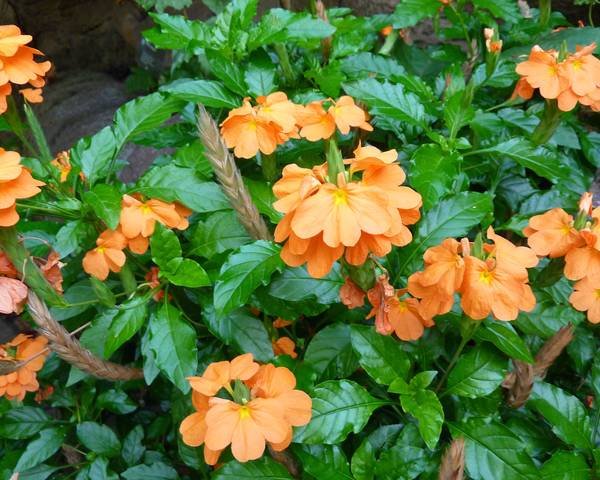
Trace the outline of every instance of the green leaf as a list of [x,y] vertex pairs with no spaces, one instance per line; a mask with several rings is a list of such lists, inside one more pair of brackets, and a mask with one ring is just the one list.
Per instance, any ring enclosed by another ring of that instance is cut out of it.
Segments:
[[554,433],[566,443],[581,449],[593,449],[592,432],[589,419],[584,406],[578,398],[553,385],[543,382],[536,382],[526,407],[536,410],[548,421]]
[[136,0],[141,6],[147,10],[153,8],[157,11],[161,13],[167,8],[172,8],[178,10],[183,9],[192,5],[192,0]]
[[66,257],[71,254],[77,254],[81,252],[86,245],[93,241],[97,233],[94,227],[88,222],[81,220],[76,220],[67,223],[61,227],[57,234],[53,243],[53,249],[59,254],[61,259]]
[[450,373],[448,378],[447,391],[449,393],[472,398],[476,398],[488,395],[501,385],[507,370],[507,361],[498,354],[493,349],[483,346],[479,346],[462,355]]
[[51,419],[42,409],[28,406],[13,408],[7,412],[1,417],[0,426],[0,437],[18,440],[31,437],[39,432],[51,423]]
[[464,98],[467,93],[463,89],[453,94],[445,101],[443,113],[444,122],[449,132],[450,139],[455,139],[460,129],[473,120],[475,114],[473,109],[470,105],[466,104]]
[[247,353],[252,353],[257,360],[264,362],[270,361],[274,355],[270,339],[266,329],[262,322],[242,309],[236,310],[226,315],[217,315],[212,305],[203,309],[202,317],[211,332],[218,338],[226,344],[235,348],[240,354]]
[[117,311],[111,322],[107,333],[104,353],[108,359],[111,355],[119,348],[139,331],[145,322],[147,313],[147,298],[135,297],[122,304],[116,309]]
[[179,240],[176,234],[171,230],[157,223],[154,233],[150,239],[150,244],[152,257],[152,261],[161,268],[166,268],[170,261],[182,256],[182,252]]
[[19,472],[27,470],[37,466],[56,453],[61,446],[65,438],[65,433],[62,429],[54,428],[49,428],[40,432],[39,437],[30,442],[19,459],[14,471]]
[[305,363],[309,364],[321,379],[337,378],[342,378],[351,375],[356,369],[358,365],[357,360],[352,348],[350,326],[343,323],[335,323],[324,328],[317,333],[309,343],[305,353],[304,359]]
[[121,194],[114,186],[106,184],[100,184],[95,186],[90,190],[84,193],[83,199],[87,205],[91,207],[95,214],[105,223],[108,228],[115,230],[119,223],[121,208]]
[[589,480],[591,477],[591,470],[584,457],[581,453],[575,452],[559,451],[554,453],[550,459],[544,463],[540,470],[540,478],[547,480]]
[[112,429],[105,425],[101,425],[95,422],[87,421],[78,425],[76,431],[79,441],[88,449],[93,452],[110,458],[118,456],[121,452],[121,444],[117,436]]
[[469,476],[475,480],[517,480],[536,479],[540,478],[536,467],[531,458],[526,452],[523,442],[505,426],[494,420],[487,424],[482,422],[478,419],[472,419],[462,423],[448,423],[454,438],[464,437],[466,441],[465,460]]
[[244,183],[248,189],[253,202],[257,207],[260,213],[266,216],[274,223],[279,223],[282,217],[282,214],[274,209],[272,205],[276,200],[270,185],[263,181],[261,181],[244,178]]
[[234,460],[227,463],[215,471],[211,478],[214,480],[236,480],[249,479],[288,480],[292,479],[285,467],[278,463],[268,457],[264,456],[259,460],[243,463]]
[[436,394],[430,390],[417,390],[414,394],[402,395],[400,397],[403,410],[417,419],[420,434],[430,450],[434,450],[439,440],[444,420],[444,412]]
[[328,22],[326,22],[319,18],[314,18],[310,15],[305,14],[301,14],[296,16],[288,25],[285,39],[290,42],[305,42],[308,40],[322,39],[331,36],[335,33],[336,28]]
[[429,456],[428,452],[422,448],[411,445],[406,445],[399,443],[392,448],[382,453],[375,466],[376,478],[383,480],[411,480],[416,478],[427,469],[427,460]]
[[563,181],[568,182],[571,174],[569,167],[561,162],[560,158],[543,147],[535,147],[526,139],[516,137],[494,146],[477,151],[478,154],[490,154],[496,156],[506,156],[539,175],[555,183]]
[[424,107],[416,96],[410,92],[406,92],[403,86],[386,82],[382,83],[375,79],[371,78],[344,85],[344,89],[348,95],[364,102],[369,108],[369,113],[373,115],[400,121],[416,126],[425,127],[426,123],[426,119]]
[[342,450],[339,446],[323,445],[296,445],[293,450],[295,454],[301,462],[304,471],[313,477],[320,480],[342,480],[344,479],[353,480],[348,462]]
[[532,312],[520,312],[519,316],[515,324],[520,330],[528,334],[540,336],[543,339],[548,339],[553,335],[561,328],[571,323],[576,325],[584,321],[585,317],[583,313],[576,311],[569,305],[555,305],[554,302],[538,302],[535,308]]
[[221,83],[217,81],[205,80],[180,79],[161,87],[161,91],[166,92],[177,98],[188,102],[199,103],[207,107],[222,108],[232,109],[241,106],[241,99],[232,93]]
[[127,103],[120,107],[115,114],[114,121],[114,134],[119,149],[134,136],[148,131],[159,126],[165,121],[170,118],[172,114],[180,109],[183,105],[181,101],[174,97],[169,96],[156,92],[146,96],[138,98]]
[[111,127],[107,126],[92,136],[81,138],[71,150],[71,162],[75,167],[79,168],[86,178],[93,184],[99,179],[105,177],[108,173],[114,158],[120,146]]
[[402,425],[385,425],[378,428],[367,437],[363,441],[353,455],[351,463],[351,470],[356,480],[374,480],[375,476],[375,469],[378,461],[376,457],[381,450],[388,451],[395,442],[399,432],[402,428]]
[[100,394],[97,399],[97,404],[99,407],[115,413],[123,415],[131,413],[137,409],[137,404],[122,390],[111,389]]
[[[118,480],[119,476],[113,472],[109,470],[109,460],[103,457],[98,457],[88,466],[89,470],[87,473],[89,479],[98,480]],[[85,470],[80,470],[81,472]]]
[[280,247],[263,239],[239,248],[237,252],[233,253],[223,265],[214,288],[214,304],[218,313],[225,314],[237,308],[246,304],[252,293],[261,284],[266,285],[275,271],[283,269],[284,265],[280,257]]
[[196,212],[211,212],[232,209],[228,201],[217,184],[213,182],[206,181],[199,176],[194,169],[181,167],[174,164],[169,164],[164,166],[152,168],[138,180],[137,186],[131,191],[151,197],[169,201],[178,201]]
[[170,283],[175,285],[192,288],[196,288],[211,285],[210,279],[208,275],[201,265],[193,260],[179,257],[177,258],[171,259],[160,273],[160,276],[168,279]]
[[353,79],[358,77],[373,76],[375,75],[380,78],[390,80],[405,75],[407,70],[394,59],[386,56],[378,55],[368,52],[361,52],[354,55],[348,56],[342,60],[342,71],[348,76]]
[[311,421],[307,426],[297,429],[295,433],[294,442],[310,444],[336,444],[342,442],[351,432],[358,433],[362,430],[375,410],[386,403],[373,397],[361,386],[354,382],[347,380],[339,380],[337,381],[327,381],[316,386],[311,394],[313,401],[313,412]]
[[425,18],[434,16],[440,8],[440,2],[437,0],[401,0],[396,6],[393,17],[394,21],[393,25],[395,29],[399,29],[413,26]]
[[248,94],[248,87],[244,79],[244,70],[237,64],[228,59],[217,51],[211,50],[206,50],[206,56],[213,74],[230,90],[243,97]]
[[378,383],[385,385],[389,385],[398,377],[406,378],[412,362],[402,348],[401,343],[389,336],[384,336],[377,333],[372,326],[356,325],[351,325],[351,338],[352,346],[358,357],[359,364],[364,368],[368,375]]
[[137,425],[128,433],[123,442],[123,446],[121,454],[127,465],[130,466],[136,465],[141,459],[146,449],[142,443],[144,436],[144,430],[141,425]]
[[408,274],[418,269],[418,263],[422,255],[428,247],[438,245],[445,239],[450,237],[459,238],[466,235],[471,228],[479,224],[489,214],[493,211],[492,198],[487,194],[472,192],[463,192],[442,200],[424,215],[418,225],[413,237],[413,242],[399,251],[397,257],[397,263],[395,270],[404,274]]
[[90,277],[89,281],[100,303],[105,306],[110,307],[114,307],[116,300],[115,296],[106,283],[101,281],[94,277]]
[[493,16],[510,22],[517,23],[522,20],[523,17],[518,8],[517,4],[516,4],[510,0],[473,0],[473,5],[477,8],[483,8],[489,10]]
[[19,480],[45,480],[51,476],[54,472],[60,469],[60,467],[52,466],[43,463],[35,467],[27,470],[23,472],[19,472]]
[[455,180],[458,174],[458,166],[462,159],[457,152],[445,152],[438,144],[425,144],[416,149],[412,156],[412,167],[410,171],[410,182],[412,187],[422,195],[425,210],[430,210],[432,206],[436,205],[438,201],[451,192]]
[[149,465],[139,465],[129,468],[120,475],[127,480],[178,480],[179,478],[176,470],[169,466],[161,462],[155,462]]
[[341,274],[340,268],[338,264],[334,264],[334,268],[324,278],[316,279],[309,275],[305,267],[291,268],[286,268],[282,274],[274,277],[270,285],[269,294],[279,299],[292,301],[313,300],[323,305],[327,305],[339,302],[339,289],[344,284],[344,280]]
[[189,20],[183,16],[179,15],[160,14],[150,13],[150,17],[153,19],[157,26],[142,33],[144,38],[157,48],[174,50],[179,49],[186,49],[196,44],[202,43],[206,34],[206,27],[202,22]]
[[519,336],[510,323],[500,321],[486,320],[481,327],[476,332],[474,337],[478,340],[482,340],[489,341],[506,354],[511,357],[529,363],[533,363],[534,359],[527,345]]
[[242,246],[251,242],[251,238],[239,221],[236,213],[232,211],[225,211],[212,214],[203,222],[198,222],[194,230],[190,239],[191,245],[191,250],[187,253],[190,255],[197,255],[207,258],[211,258],[217,254]]
[[184,393],[189,392],[190,388],[186,378],[195,374],[197,369],[197,361],[196,332],[192,326],[182,318],[182,312],[168,303],[164,303],[155,313],[151,315],[149,324],[150,338],[149,346],[155,357],[156,366]]
[[277,71],[275,66],[269,56],[265,53],[257,55],[260,51],[254,54],[245,70],[245,81],[248,87],[248,91],[254,98],[263,95],[268,95],[277,89],[277,82],[276,77]]

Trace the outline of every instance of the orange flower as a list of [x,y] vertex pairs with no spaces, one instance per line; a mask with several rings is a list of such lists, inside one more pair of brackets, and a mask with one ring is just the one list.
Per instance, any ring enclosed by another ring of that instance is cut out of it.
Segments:
[[600,283],[594,282],[587,278],[583,278],[574,285],[574,291],[568,300],[577,311],[587,312],[587,317],[590,322],[595,324],[600,323]]
[[277,317],[273,322],[273,327],[277,329],[285,328],[286,327],[292,325],[293,322]]
[[[160,286],[159,273],[159,268],[155,266],[152,266],[145,276],[145,280],[147,281],[149,286],[151,290],[155,290]],[[153,299],[157,302],[161,301],[164,297],[164,290],[159,290],[153,295]]]
[[4,396],[9,400],[23,400],[27,392],[35,392],[40,388],[37,379],[37,372],[42,369],[47,353],[47,339],[42,336],[33,338],[27,335],[21,334],[14,339],[0,348],[0,352],[3,352],[3,359],[18,362],[22,362],[22,366],[16,371],[7,375],[0,376],[0,397]]
[[528,60],[520,63],[516,67],[516,72],[525,78],[531,87],[540,89],[540,93],[544,98],[551,99],[556,99],[559,95],[568,85],[568,79],[562,76],[557,62],[558,53],[554,50],[545,51],[540,47],[536,45],[531,50]]
[[514,90],[509,100],[515,100],[518,96],[524,100],[528,100],[532,98],[534,92],[534,88],[530,85],[525,77],[521,77],[517,82]]
[[60,171],[60,182],[63,183],[67,180],[69,174],[72,168],[70,162],[70,155],[68,151],[60,151],[56,156],[50,163]]
[[367,296],[372,306],[371,310],[367,317],[367,319],[375,317],[375,327],[377,332],[381,334],[388,335],[393,331],[393,327],[389,321],[388,315],[389,307],[389,303],[391,299],[395,298],[395,290],[393,286],[389,284],[388,276],[384,274],[379,277],[374,287],[367,292]]
[[386,37],[390,35],[393,31],[393,26],[391,25],[387,25],[381,29],[379,33],[383,36]]
[[0,185],[0,226],[7,227],[15,225],[19,221],[19,216],[16,210],[16,200],[33,197],[41,191],[39,187],[46,184],[34,179],[31,175],[30,171],[20,164],[20,156],[17,152],[7,151],[2,148],[0,148]]
[[276,124],[281,128],[282,132],[288,136],[298,137],[297,133],[296,116],[299,107],[289,100],[287,96],[284,92],[276,92],[265,96],[261,96],[256,99],[258,104],[257,109],[257,117]]
[[14,266],[8,257],[5,253],[0,251],[0,275],[7,277],[14,278],[18,277],[18,273]]
[[294,359],[298,357],[297,353],[295,351],[296,346],[294,341],[288,337],[284,336],[272,342],[272,345],[275,355],[287,355]]
[[537,255],[553,258],[561,257],[565,255],[573,248],[578,247],[583,245],[583,240],[573,225],[573,217],[560,208],[556,208],[542,214],[531,217],[529,221],[528,227],[525,228],[524,233],[528,238],[528,244]]
[[5,277],[0,277],[0,314],[20,313],[22,310],[27,298],[28,290],[27,286],[21,281],[16,279]]
[[495,34],[495,30],[492,28],[484,28],[484,36],[485,40],[486,48],[489,53],[497,53],[501,52],[503,42],[500,40],[494,40]]
[[350,309],[358,308],[363,306],[365,302],[365,292],[359,287],[348,277],[346,276],[344,285],[340,289],[340,296],[342,303]]
[[57,252],[51,251],[44,264],[40,265],[40,269],[45,277],[55,290],[59,293],[63,293],[62,282],[63,282],[63,278],[61,270],[64,265],[60,260],[60,256]]
[[569,111],[574,108],[581,97],[585,97],[589,95],[595,95],[600,89],[600,60],[596,58],[593,54],[597,44],[593,43],[585,47],[577,47],[576,53],[568,56],[564,61],[560,63],[561,73],[568,81],[568,88],[562,91],[558,99],[559,108],[563,111]]
[[50,62],[35,63],[34,55],[44,55],[39,51],[25,45],[33,39],[28,35],[22,35],[20,29],[14,25],[0,25],[0,114],[4,113],[7,107],[6,96],[10,95],[12,90],[10,82],[19,85],[24,85],[28,83],[34,88],[24,88],[20,92],[30,103],[38,103],[42,101],[41,88],[45,82],[43,78],[49,70],[51,66]]
[[259,116],[247,98],[243,100],[243,106],[230,111],[227,118],[221,124],[221,133],[228,148],[233,148],[235,157],[250,159],[255,156],[259,151],[267,155],[273,153],[278,145],[284,143],[287,138],[280,124],[270,121],[263,116]]
[[352,98],[348,96],[342,96],[336,101],[330,100],[331,105],[326,112],[323,106],[324,100],[321,100],[312,102],[299,112],[297,121],[300,126],[300,136],[310,141],[316,141],[330,138],[335,132],[336,127],[342,134],[347,135],[352,127],[356,127],[368,131],[373,131],[372,127],[367,121],[367,115],[364,110],[357,106]]
[[119,231],[105,230],[99,237],[96,242],[97,246],[96,248],[86,253],[83,259],[83,267],[85,272],[101,280],[105,280],[108,276],[110,271],[118,274],[127,259],[123,250],[127,244],[127,240]]
[[37,391],[34,400],[39,404],[43,403],[46,400],[51,396],[52,396],[54,392],[54,388],[51,384]]
[[[213,466],[217,461],[221,452],[230,445],[233,456],[240,462],[244,462],[257,459],[263,455],[267,442],[277,451],[287,448],[292,438],[292,427],[306,425],[311,419],[312,400],[305,393],[295,389],[296,381],[294,376],[287,368],[265,365],[260,367],[252,361],[252,354],[245,354],[229,362],[220,362],[210,365],[204,375],[189,380],[193,390],[192,398],[196,412],[184,419],[180,428],[184,443],[195,447],[205,445],[204,455],[207,463]],[[231,396],[232,400],[214,396],[223,387]],[[235,391],[230,384],[231,380],[236,380]],[[210,395],[204,395],[206,391],[215,392]],[[197,382],[202,377],[205,381]]]
[[149,239],[141,234],[131,239],[127,238],[127,248],[133,253],[141,255],[145,253],[148,249],[149,245]]
[[564,273],[567,279],[572,280],[580,280],[588,276],[594,283],[600,279],[600,239],[598,235],[599,232],[588,229],[585,229],[578,232],[582,240],[582,244],[572,248],[565,254],[565,266]]
[[516,246],[508,240],[494,233],[493,227],[489,226],[486,233],[488,239],[495,243],[493,246],[489,245],[485,245],[486,251],[495,258],[496,264],[500,265],[503,270],[516,278],[526,280],[528,279],[528,273],[527,269],[535,267],[540,261],[533,250],[527,247],[521,246]]
[[[120,229],[122,233],[127,239],[140,241],[136,237],[150,237],[154,232],[156,221],[170,228],[180,228],[185,229],[188,225],[187,221],[179,212],[189,212],[189,210],[179,205],[171,203],[167,203],[157,199],[153,199],[143,202],[129,195],[124,195],[122,201],[122,207],[120,219]],[[133,248],[139,251],[147,249],[147,245],[143,249],[141,243],[133,242]]]

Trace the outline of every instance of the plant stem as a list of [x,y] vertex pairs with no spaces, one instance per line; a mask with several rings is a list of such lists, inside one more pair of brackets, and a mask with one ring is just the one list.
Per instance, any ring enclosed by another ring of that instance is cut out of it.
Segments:
[[447,369],[437,385],[434,391],[438,393],[446,381],[452,369],[457,362],[462,352],[467,344],[472,338],[475,332],[479,327],[482,321],[475,321],[471,319],[467,320],[471,322],[468,329],[463,335],[462,339],[456,351],[451,359]]
[[277,176],[277,164],[276,153],[274,152],[271,154],[261,154],[261,166],[264,178],[270,184],[276,180]]
[[335,138],[331,137],[330,139],[326,141],[326,155],[328,171],[328,178],[331,183],[337,184],[337,181],[339,173],[345,172],[345,169],[341,153],[337,145]]
[[539,18],[540,24],[543,28],[547,27],[550,19],[551,13],[551,0],[539,0],[539,8],[540,16]]
[[378,53],[381,55],[390,55],[391,52],[399,36],[398,35],[396,31],[392,31],[386,38],[383,45],[382,46]]
[[277,55],[279,59],[285,81],[287,85],[293,85],[295,82],[295,75],[289,57],[286,45],[282,43],[276,43],[274,46]]
[[18,111],[16,103],[12,96],[8,96],[8,108],[5,117],[12,131],[20,140],[26,150],[28,155],[37,156],[37,154],[34,148],[27,138],[24,126]]
[[541,145],[547,142],[552,136],[556,130],[560,122],[560,112],[556,100],[547,100],[545,106],[543,114],[540,122],[534,131],[531,137],[532,142],[536,145]]
[[53,157],[45,135],[37,117],[31,107],[26,102],[24,105],[24,110],[26,119],[38,149],[39,155],[39,159],[46,168],[46,163],[51,161]]
[[124,290],[128,295],[134,293],[137,289],[137,283],[135,279],[134,275],[129,265],[126,262],[121,269],[119,273]]

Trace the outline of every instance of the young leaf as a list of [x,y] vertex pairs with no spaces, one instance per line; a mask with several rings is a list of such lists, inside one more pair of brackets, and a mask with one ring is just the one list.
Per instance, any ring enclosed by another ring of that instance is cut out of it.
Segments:
[[84,200],[87,205],[91,207],[94,212],[106,225],[110,229],[116,229],[119,223],[121,208],[121,194],[114,186],[106,184],[100,184],[95,186],[84,194]]
[[219,82],[210,80],[199,80],[181,79],[161,87],[161,91],[167,92],[171,95],[187,102],[200,103],[207,107],[223,108],[232,109],[241,106],[241,99],[226,89],[224,85]]
[[440,7],[439,1],[435,0],[401,0],[396,6],[393,17],[394,19],[393,28],[399,29],[413,26],[425,18],[434,16],[438,11]]
[[154,233],[150,239],[150,243],[152,259],[155,264],[162,268],[166,268],[171,260],[181,257],[182,252],[179,240],[173,231],[157,223]]
[[401,343],[389,336],[384,336],[376,333],[373,327],[360,325],[351,325],[351,335],[352,347],[358,356],[358,360],[360,364],[371,377],[378,383],[385,385],[389,385],[398,377],[406,378],[411,365],[411,361],[401,347]]
[[311,421],[307,426],[297,429],[293,440],[298,443],[315,444],[336,444],[341,442],[352,432],[357,433],[362,430],[375,410],[386,403],[373,397],[361,386],[354,382],[348,380],[326,381],[318,385],[311,394],[313,401],[313,413]]
[[295,445],[293,451],[301,462],[304,471],[313,477],[320,480],[353,480],[348,462],[342,450],[339,446],[323,445]]
[[258,286],[267,284],[274,272],[283,269],[284,264],[280,257],[280,246],[260,240],[250,244],[242,246],[237,252],[231,255],[221,269],[219,276],[214,288],[214,304],[218,313],[226,314],[247,303],[252,293]]
[[282,274],[274,278],[270,284],[269,294],[279,299],[292,301],[313,300],[324,305],[328,305],[339,301],[339,289],[344,284],[344,280],[341,274],[339,264],[334,264],[332,271],[324,277],[319,279],[315,279],[309,275],[305,267],[291,268],[286,268]]
[[104,351],[107,358],[111,356],[122,345],[134,336],[138,332],[145,322],[147,311],[147,298],[134,297],[134,298],[118,306],[116,315],[113,318],[108,329]]
[[183,393],[189,392],[190,388],[186,378],[196,373],[197,365],[196,333],[193,327],[183,319],[181,311],[168,303],[164,303],[150,318],[149,328],[150,332],[150,348],[154,354],[156,365]]
[[549,422],[555,434],[566,443],[581,449],[593,449],[592,431],[589,418],[583,405],[578,398],[551,384],[543,382],[536,382],[527,406],[536,410]]
[[95,422],[87,421],[78,425],[76,431],[79,441],[89,450],[100,455],[111,458],[120,454],[121,450],[121,444],[118,438],[112,429],[105,425],[101,425]]
[[107,126],[92,136],[80,139],[71,150],[71,161],[73,166],[78,167],[92,185],[99,179],[105,177],[108,173],[112,162],[120,146],[111,127]]
[[401,404],[404,411],[415,417],[418,421],[418,426],[421,436],[430,450],[434,450],[439,440],[444,420],[444,412],[436,394],[430,390],[418,389],[415,393],[406,395],[401,395]]
[[37,466],[56,453],[61,446],[66,436],[64,430],[57,428],[49,428],[40,432],[39,437],[30,442],[24,450],[15,467],[15,472],[21,472]]
[[351,470],[356,480],[374,480],[378,453],[382,450],[389,450],[396,441],[398,434],[403,426],[397,425],[385,425],[378,428],[367,437],[363,441],[353,455],[351,463]]
[[425,449],[410,445],[399,443],[388,450],[383,452],[380,457],[375,466],[376,478],[384,480],[410,480],[418,477],[427,469],[428,465],[429,454]]
[[214,480],[237,480],[252,479],[287,480],[291,480],[292,478],[285,467],[264,455],[261,459],[254,461],[243,463],[234,460],[227,463],[215,471],[211,478]]
[[99,407],[115,413],[123,415],[131,413],[137,409],[137,404],[122,390],[111,389],[100,394],[97,399],[97,404]]
[[246,96],[248,92],[248,87],[244,79],[244,71],[241,66],[229,60],[217,51],[211,50],[206,50],[206,56],[213,74],[224,83],[226,87],[242,97]]
[[462,423],[448,423],[454,438],[464,437],[466,441],[465,461],[469,476],[475,480],[515,480],[538,479],[539,475],[536,467],[531,458],[526,452],[522,441],[506,427],[497,421],[493,421],[487,424],[478,419],[472,419]]
[[437,204],[439,200],[451,192],[455,179],[458,174],[458,167],[462,157],[456,152],[444,152],[438,144],[424,144],[415,150],[411,159],[413,164],[410,177],[411,185],[422,195],[424,204],[424,209],[429,210],[433,206]]
[[507,370],[507,361],[490,348],[483,346],[478,346],[461,357],[452,370],[448,378],[447,392],[461,396],[475,398],[488,395],[500,386]]
[[191,243],[191,249],[188,253],[189,256],[195,255],[210,258],[220,253],[231,250],[251,242],[251,238],[240,223],[235,212],[230,211],[212,213],[204,222],[199,222],[194,230],[190,239]]
[[161,271],[160,276],[168,279],[171,284],[192,288],[196,288],[211,285],[210,279],[205,271],[200,264],[193,260],[179,257],[170,260]]
[[357,360],[352,348],[350,326],[343,323],[335,323],[324,328],[317,333],[309,343],[304,356],[304,361],[312,367],[319,377],[323,379],[338,378],[342,378],[351,374],[357,369]]

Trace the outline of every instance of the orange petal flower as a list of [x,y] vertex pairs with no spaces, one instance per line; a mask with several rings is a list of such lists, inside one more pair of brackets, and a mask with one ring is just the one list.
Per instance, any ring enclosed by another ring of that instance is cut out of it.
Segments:
[[70,155],[68,151],[60,151],[56,156],[50,163],[60,171],[60,182],[64,183],[67,179],[72,167],[70,163]]
[[19,280],[6,277],[0,277],[0,313],[5,314],[9,314],[14,312],[19,313],[22,311],[27,298],[28,290],[27,286]]
[[[344,247],[340,245],[333,247],[328,246],[323,240],[322,233],[307,240],[301,239],[292,233],[289,238],[288,242],[283,246],[281,253],[281,257],[287,265],[294,267],[300,266],[306,263],[309,274],[314,278],[321,278],[328,274],[335,262],[344,254]],[[299,246],[298,253],[294,253],[294,240]]]
[[157,221],[170,228],[175,228],[181,225],[182,219],[176,208],[175,204],[167,203],[157,199],[153,199],[143,202],[129,195],[124,195],[122,201],[122,207],[120,219],[120,229],[124,236],[129,239],[134,239],[139,236],[150,237],[154,232],[155,226]]
[[249,353],[237,357],[230,362],[226,361],[211,363],[201,377],[189,377],[188,380],[192,388],[196,391],[202,394],[210,397],[215,395],[233,380],[248,380],[258,372],[259,365],[253,361],[253,355]]
[[535,307],[535,297],[525,279],[519,278],[497,266],[490,266],[491,261],[485,262],[469,255],[465,260],[465,275],[462,290],[461,306],[467,315],[476,320],[484,319],[491,313],[499,320],[514,320],[518,315],[519,310],[530,311]]
[[300,136],[312,142],[330,138],[335,133],[336,125],[335,119],[323,107],[323,99],[309,103],[304,109],[299,109],[297,115],[297,121],[301,128],[299,132]]
[[283,133],[289,134],[297,130],[296,123],[296,119],[297,105],[290,101],[284,92],[275,92],[266,96],[261,96],[256,99],[258,104],[257,113],[257,117],[277,124],[281,129]]
[[14,278],[18,277],[18,273],[14,266],[8,257],[4,252],[0,252],[0,275],[7,277]]
[[64,265],[60,260],[60,255],[56,252],[52,251],[49,255],[44,264],[40,265],[40,269],[45,277],[55,290],[59,293],[63,293],[62,282],[63,282],[63,278],[61,270]]
[[[34,338],[21,334],[4,346],[15,348],[15,355],[11,357],[3,356],[6,358],[25,363],[17,371],[6,375],[0,376],[0,397],[4,396],[9,400],[23,400],[27,392],[36,392],[39,388],[39,384],[37,380],[37,372],[42,369],[47,353],[45,353],[47,342],[47,338],[40,336]],[[5,351],[11,349],[6,349],[0,348],[0,351]]]
[[126,257],[123,251],[127,244],[127,240],[119,231],[105,230],[96,241],[97,247],[91,251],[87,252],[83,259],[83,267],[85,272],[101,280],[105,280],[108,276],[110,271],[117,273],[121,270],[121,268],[125,263]]
[[600,60],[592,54],[597,44],[593,43],[587,46],[578,48],[576,53],[568,56],[561,64],[561,74],[565,76],[569,81],[569,87],[576,96],[584,96],[596,90],[600,81]]
[[20,89],[19,93],[30,103],[43,103],[42,89],[40,88],[35,89],[31,88]]
[[531,50],[528,60],[520,63],[516,67],[516,72],[525,78],[531,87],[540,89],[540,93],[544,98],[551,99],[557,98],[562,91],[568,86],[568,79],[562,76],[557,62],[557,52],[553,50],[545,51],[536,45]]
[[277,329],[285,328],[286,327],[292,325],[293,322],[277,317],[273,322],[273,327]]
[[347,135],[352,127],[357,127],[363,130],[372,131],[373,127],[367,122],[367,115],[361,108],[356,105],[352,97],[348,96],[342,96],[328,109],[328,113],[333,118],[338,129],[342,134]]
[[587,312],[587,317],[590,322],[595,324],[600,323],[600,283],[594,282],[587,278],[583,278],[574,285],[574,290],[569,299],[569,301],[576,310],[584,312]]
[[344,285],[340,289],[340,296],[342,303],[350,309],[358,308],[364,306],[366,293],[359,287],[348,277],[346,277]]
[[235,157],[250,159],[255,156],[259,151],[265,154],[270,154],[274,152],[277,146],[285,141],[287,137],[284,133],[282,127],[277,123],[271,121],[259,116],[248,100],[244,99],[242,107],[237,108],[230,111],[227,118],[221,124],[221,133],[228,148],[233,148]]
[[579,233],[573,226],[573,217],[560,208],[555,208],[543,214],[534,216],[530,218],[528,227],[524,232],[528,239],[528,244],[538,256],[548,256],[552,258],[562,257],[573,248],[582,246],[584,242]]
[[404,299],[400,299],[395,296],[387,301],[388,309],[387,316],[390,324],[399,339],[406,341],[411,341],[419,339],[423,335],[425,327],[430,327],[434,325],[433,320],[424,318],[420,315],[419,302],[417,299],[409,297]]
[[0,182],[3,183],[17,179],[21,174],[23,168],[20,163],[21,157],[18,152],[11,151],[7,151],[0,147]]
[[317,192],[321,183],[317,177],[311,169],[302,168],[295,164],[289,164],[284,167],[282,173],[282,178],[273,185],[273,193],[278,200],[272,206],[277,210],[283,213],[287,213],[297,208],[301,201]]
[[534,89],[529,83],[525,77],[521,77],[517,82],[514,90],[510,98],[512,101],[518,97],[522,98],[524,100],[528,100],[532,98],[534,91]]
[[272,345],[275,355],[287,355],[294,359],[298,357],[297,353],[295,351],[296,346],[294,341],[288,337],[284,336],[272,342]]
[[393,331],[393,327],[390,322],[388,316],[389,307],[388,302],[395,297],[395,289],[389,282],[387,275],[382,275],[378,278],[374,287],[367,292],[367,296],[372,306],[372,308],[366,319],[375,317],[375,327],[377,332],[381,334],[388,335]]
[[517,278],[527,280],[528,276],[527,268],[533,268],[538,264],[539,260],[534,251],[528,247],[520,246],[516,246],[511,242],[496,234],[491,226],[487,229],[487,238],[495,243],[492,252],[495,257],[497,266]]
[[565,266],[564,273],[567,279],[572,280],[580,280],[587,276],[594,282],[600,279],[600,240],[597,234],[589,230],[582,230],[578,233],[583,241],[583,245],[571,248],[565,255]]

